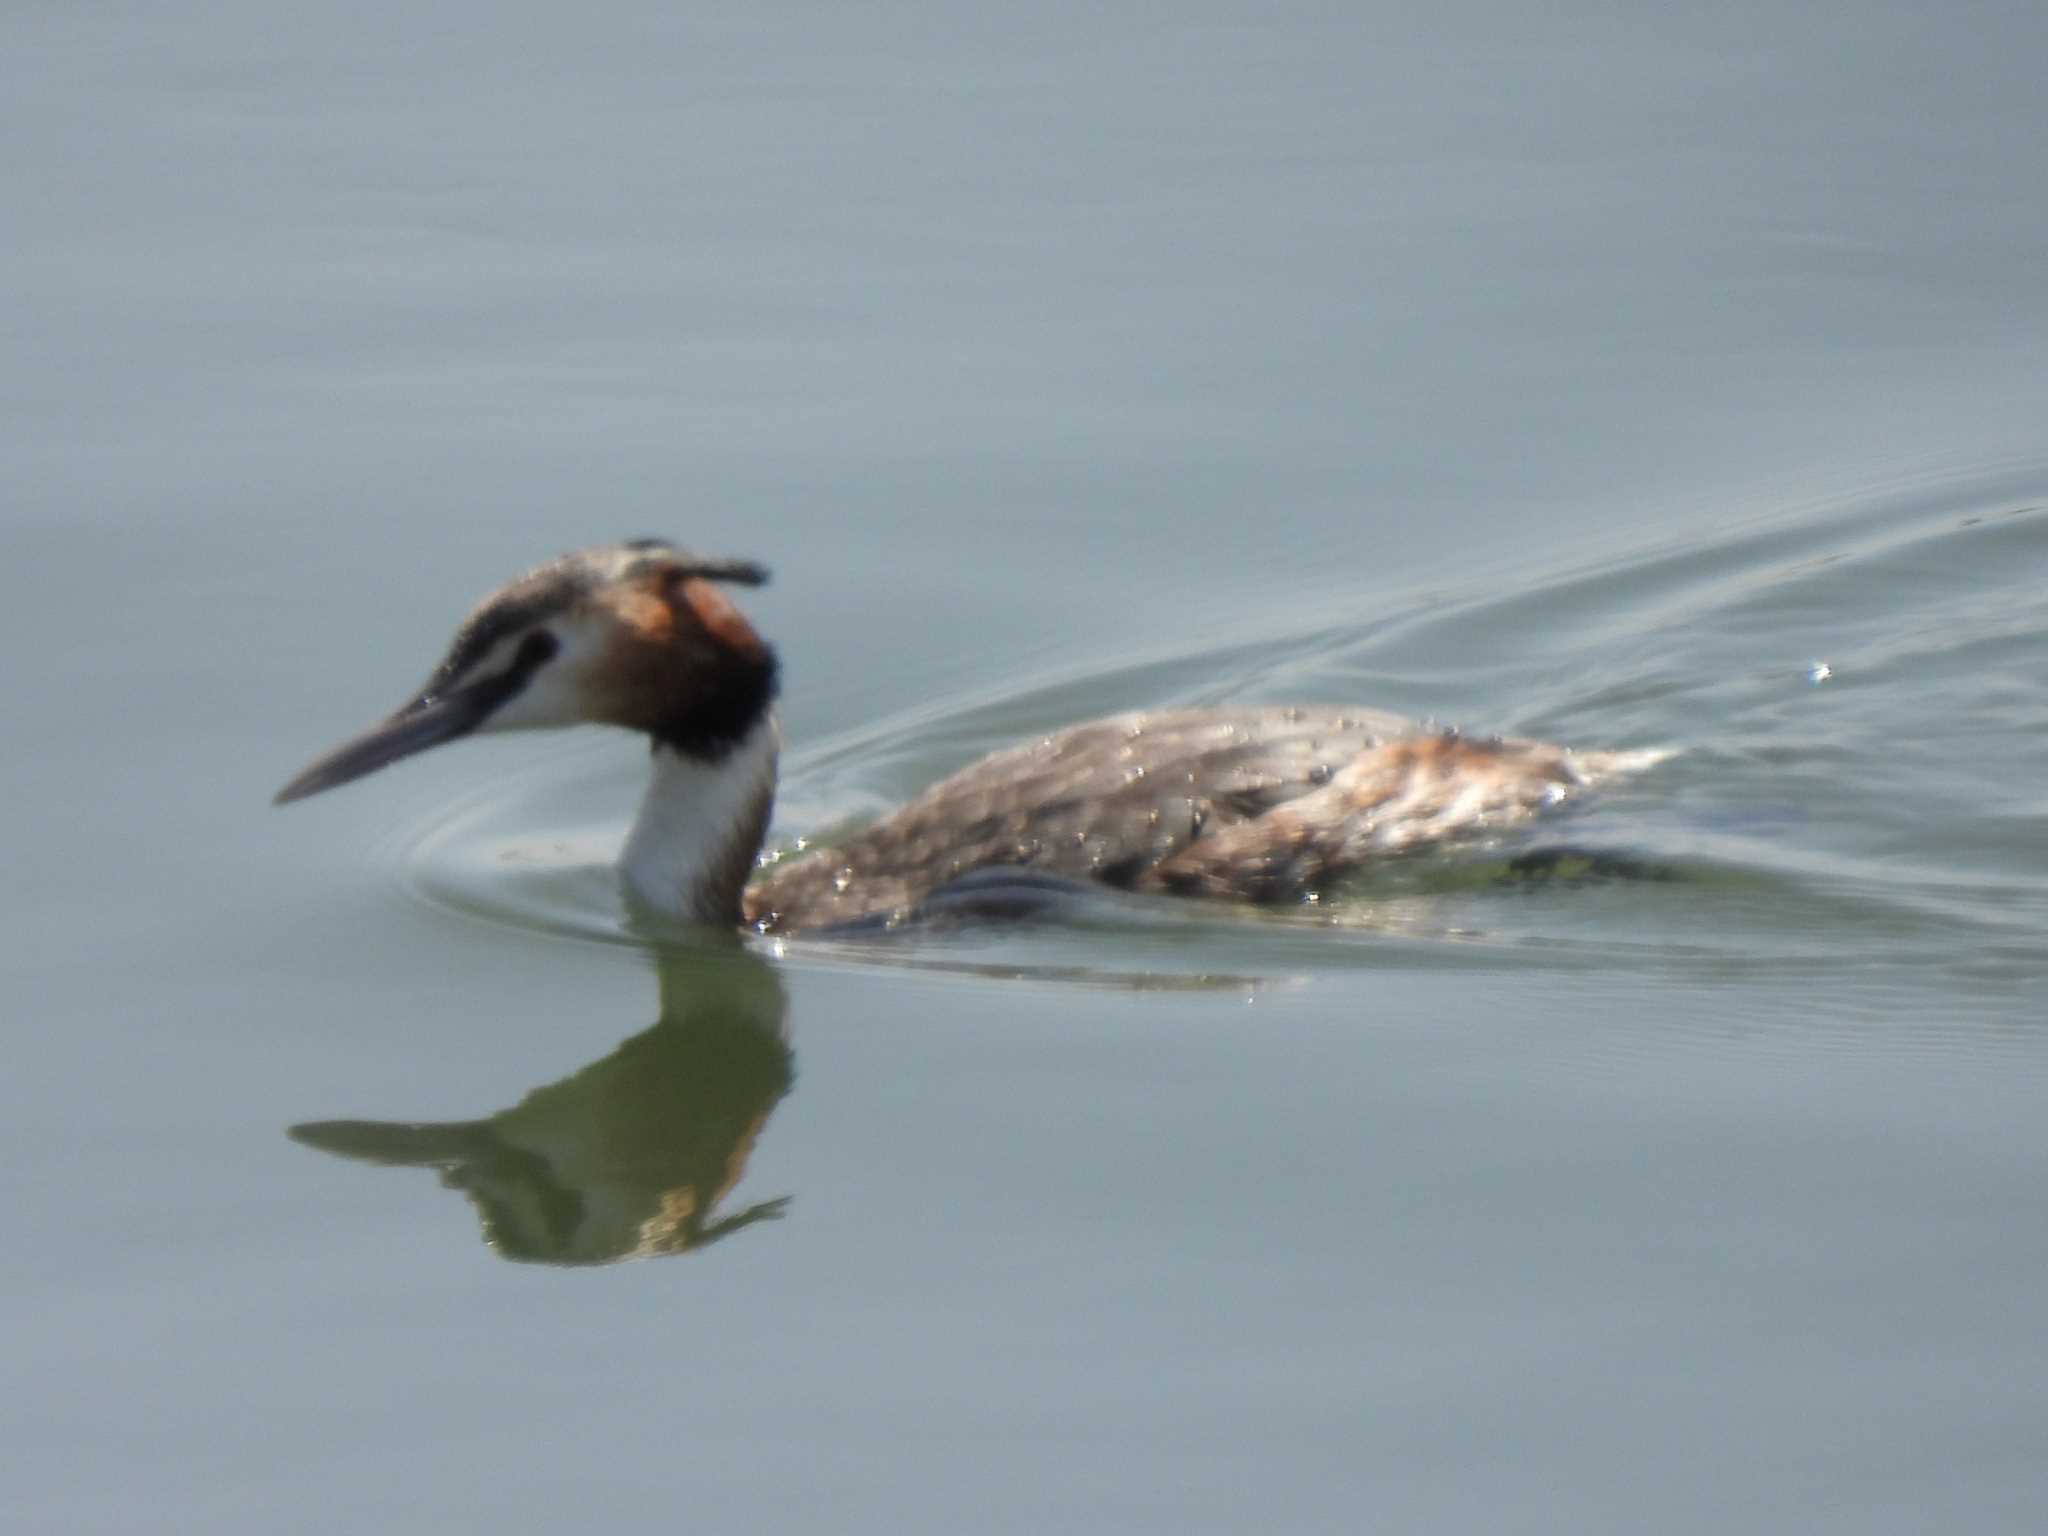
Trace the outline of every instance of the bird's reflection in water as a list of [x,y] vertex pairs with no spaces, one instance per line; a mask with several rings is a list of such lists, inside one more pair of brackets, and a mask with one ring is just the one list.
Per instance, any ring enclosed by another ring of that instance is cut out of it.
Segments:
[[739,950],[672,948],[659,953],[661,1018],[608,1056],[485,1119],[441,1124],[338,1119],[292,1126],[292,1138],[331,1153],[384,1165],[439,1168],[443,1184],[466,1194],[481,1217],[486,1241],[507,1260],[590,1266],[699,1248],[784,1211],[786,1196],[719,1215],[719,1207],[739,1181],[759,1132],[793,1081],[793,1056],[786,1036],[784,991],[772,966]]

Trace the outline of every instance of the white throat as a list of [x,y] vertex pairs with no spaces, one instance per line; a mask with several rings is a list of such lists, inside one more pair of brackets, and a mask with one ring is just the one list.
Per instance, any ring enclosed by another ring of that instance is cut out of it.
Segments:
[[634,897],[661,913],[690,922],[729,925],[740,920],[740,892],[753,869],[771,812],[780,740],[778,724],[772,712],[763,716],[720,761],[706,762],[657,743],[653,753],[653,775],[620,857],[621,874]]

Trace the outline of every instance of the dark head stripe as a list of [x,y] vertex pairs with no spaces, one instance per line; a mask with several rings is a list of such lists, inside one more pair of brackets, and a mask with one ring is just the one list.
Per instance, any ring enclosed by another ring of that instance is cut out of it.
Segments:
[[556,589],[525,596],[500,599],[471,617],[456,634],[447,655],[432,677],[433,686],[445,686],[460,680],[507,637],[534,626],[564,611],[576,594]]

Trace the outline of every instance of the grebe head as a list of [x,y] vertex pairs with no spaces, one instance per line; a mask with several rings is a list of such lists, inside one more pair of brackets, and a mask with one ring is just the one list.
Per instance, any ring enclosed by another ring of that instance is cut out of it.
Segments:
[[472,733],[599,723],[635,729],[690,759],[715,763],[762,725],[776,691],[776,659],[748,621],[713,583],[764,584],[768,573],[752,562],[700,559],[662,540],[643,539],[581,551],[548,562],[491,594],[462,622],[445,657],[418,693],[388,718],[316,760],[276,794],[280,805],[344,784],[430,747]]

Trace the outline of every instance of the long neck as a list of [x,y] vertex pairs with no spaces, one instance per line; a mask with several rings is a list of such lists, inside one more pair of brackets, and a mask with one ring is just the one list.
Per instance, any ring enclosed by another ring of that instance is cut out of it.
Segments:
[[659,742],[653,747],[653,775],[621,856],[621,872],[632,895],[655,910],[687,922],[733,927],[742,921],[741,895],[767,831],[773,799],[780,734],[773,712],[767,712],[738,739],[716,754],[698,754]]

